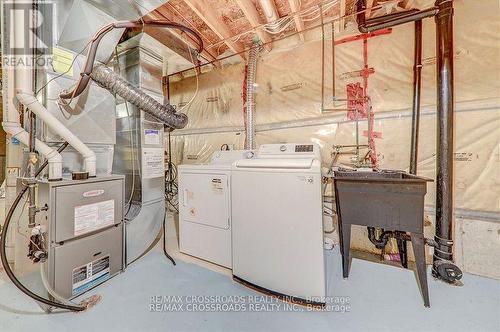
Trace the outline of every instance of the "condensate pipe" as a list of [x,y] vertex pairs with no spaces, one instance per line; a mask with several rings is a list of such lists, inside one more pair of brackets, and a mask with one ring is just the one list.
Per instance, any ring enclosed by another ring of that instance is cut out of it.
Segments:
[[453,40],[453,1],[447,0],[436,0],[439,11],[435,19],[436,25],[437,106],[437,140],[436,157],[437,161],[436,190],[436,232],[435,239],[436,245],[433,258],[433,275],[438,277],[437,265],[441,261],[453,261],[453,243],[452,239],[453,211],[453,172],[454,144],[453,133],[454,121],[454,63]]
[[419,124],[420,118],[421,85],[422,56],[422,21],[415,21],[415,30],[414,53],[414,61],[413,100],[412,123],[411,146],[410,164],[409,173],[416,175],[417,171],[418,153]]
[[[42,155],[47,158],[49,167],[48,179],[53,181],[62,179],[62,156],[54,149],[53,149],[46,144],[37,139],[35,141],[35,149]],[[22,128],[18,122],[12,121],[7,121],[5,116],[6,112],[4,112],[4,121],[2,122],[2,126],[5,132],[20,141],[24,145],[28,146],[30,138],[29,133]]]

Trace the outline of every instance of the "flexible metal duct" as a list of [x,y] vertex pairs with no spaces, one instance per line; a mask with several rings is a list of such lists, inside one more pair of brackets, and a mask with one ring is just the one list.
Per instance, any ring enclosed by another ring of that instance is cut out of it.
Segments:
[[246,132],[245,149],[255,149],[255,104],[254,87],[257,64],[258,55],[261,49],[261,45],[256,45],[250,49],[249,53],[247,69],[246,96]]
[[102,65],[94,68],[90,77],[102,87],[118,95],[135,106],[158,119],[171,128],[179,129],[186,126],[188,119],[186,115],[182,113],[177,113],[171,104],[163,105],[150,96],[115,73],[111,68]]

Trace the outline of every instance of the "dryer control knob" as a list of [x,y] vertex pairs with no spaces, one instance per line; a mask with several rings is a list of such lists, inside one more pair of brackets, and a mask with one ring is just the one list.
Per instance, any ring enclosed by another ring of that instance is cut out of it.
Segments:
[[285,152],[287,150],[287,146],[285,145],[281,145],[280,147],[280,151]]
[[248,151],[246,154],[246,158],[248,159],[252,159],[255,155],[256,154],[252,151]]

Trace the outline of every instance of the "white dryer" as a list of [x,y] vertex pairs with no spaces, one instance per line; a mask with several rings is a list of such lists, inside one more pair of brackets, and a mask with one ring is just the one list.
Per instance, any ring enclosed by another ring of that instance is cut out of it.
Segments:
[[289,300],[318,304],[324,303],[326,294],[325,266],[323,246],[322,193],[321,161],[319,146],[315,144],[269,144],[260,146],[256,158],[234,161],[232,168],[231,192],[232,200],[232,251],[233,279],[277,295],[286,296]]
[[230,210],[231,164],[236,160],[253,157],[253,152],[245,150],[231,150],[229,151],[218,151],[213,153],[210,164],[200,165],[179,165],[179,251],[231,269],[231,217]]

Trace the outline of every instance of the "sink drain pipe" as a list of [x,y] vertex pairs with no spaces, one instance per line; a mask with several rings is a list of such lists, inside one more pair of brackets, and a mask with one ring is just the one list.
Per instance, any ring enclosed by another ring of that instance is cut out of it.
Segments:
[[453,173],[454,141],[453,137],[454,125],[453,121],[454,111],[454,80],[453,25],[453,0],[436,0],[435,6],[421,11],[416,10],[379,17],[367,20],[365,14],[366,4],[364,0],[358,0],[357,5],[357,21],[359,30],[364,33],[415,21],[419,21],[425,18],[434,16],[436,25],[437,107],[436,186],[436,230],[434,240],[425,240],[428,244],[434,246],[433,264],[432,273],[434,277],[449,283],[454,283],[462,278],[462,273],[458,267],[453,264]]

